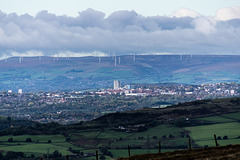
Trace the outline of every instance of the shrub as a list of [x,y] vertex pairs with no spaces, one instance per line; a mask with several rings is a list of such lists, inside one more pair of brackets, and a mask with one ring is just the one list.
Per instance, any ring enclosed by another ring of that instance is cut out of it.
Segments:
[[8,140],[8,142],[13,142],[13,138],[11,136]]
[[17,159],[24,158],[25,157],[23,152],[16,152],[11,151],[7,152],[7,153],[4,159],[10,160],[11,159],[16,159],[19,158]]
[[217,140],[221,140],[222,139],[220,135],[219,137],[218,135]]
[[31,138],[27,138],[26,141],[27,142],[32,142]]
[[106,159],[104,155],[101,155],[100,158],[100,160],[105,160]]
[[60,154],[58,150],[55,150],[53,153],[53,158],[58,158],[62,157],[61,152]]
[[170,134],[169,137],[170,138],[175,138],[174,135]]

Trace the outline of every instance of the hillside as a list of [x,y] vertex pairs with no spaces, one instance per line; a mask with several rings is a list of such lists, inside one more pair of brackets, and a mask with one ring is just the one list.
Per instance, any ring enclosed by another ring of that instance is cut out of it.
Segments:
[[123,84],[140,83],[176,83],[197,84],[208,83],[229,82],[231,81],[240,82],[240,70],[238,69],[240,66],[240,56],[228,56],[206,55],[197,56],[183,55],[181,59],[179,55],[163,55],[159,56],[141,55],[137,55],[135,61],[133,60],[133,56],[129,55],[125,56],[116,57],[116,67],[115,64],[115,57],[101,57],[100,61],[98,57],[70,57],[70,59],[62,57],[57,58],[51,57],[25,57],[19,61],[19,57],[15,57],[0,61],[0,84],[1,90],[11,90],[16,91],[20,88],[28,92],[46,91],[67,90],[76,90],[92,88],[112,87],[114,78],[120,80]]
[[198,124],[203,122],[191,120],[201,117],[212,116],[224,114],[229,113],[240,112],[240,98],[227,98],[225,99],[205,100],[197,101],[182,103],[165,108],[156,109],[148,108],[137,110],[118,113],[109,114],[96,119],[90,122],[90,123],[98,125],[103,125],[110,127],[115,127],[121,125],[130,125],[147,124],[152,125],[170,123],[180,126],[189,126]]
[[[217,134],[217,143],[221,146],[240,144],[240,98],[228,98],[224,99],[206,100],[183,103],[169,107],[160,109],[143,109],[118,113],[109,114],[90,121],[69,125],[61,125],[56,123],[40,124],[23,124],[18,127],[8,120],[8,124],[16,126],[0,132],[0,140],[2,147],[1,152],[14,151],[21,151],[29,155],[32,154],[40,156],[46,153],[47,148],[51,148],[50,153],[54,152],[54,150],[59,150],[63,155],[72,154],[75,156],[91,155],[91,158],[94,159],[96,150],[99,150],[100,155],[104,155],[108,158],[112,157],[116,159],[122,157],[128,157],[128,145],[131,149],[131,155],[144,155],[133,159],[149,159],[148,156],[159,160],[163,155],[163,159],[180,157],[184,158],[195,159],[196,155],[200,154],[199,158],[206,157],[212,158],[212,153],[220,155],[217,150],[222,147],[217,148],[212,150],[211,146],[215,146],[214,135]],[[229,146],[222,151],[227,154],[231,153],[230,157],[234,159],[240,153],[234,151],[239,150],[239,146]],[[191,152],[187,151],[190,136],[192,148],[196,148]],[[157,155],[159,143],[160,141],[163,154]],[[33,142],[26,142],[26,138],[31,138]],[[177,150],[186,150],[169,153],[163,152],[171,152]],[[205,148],[200,150],[194,150],[197,148]],[[13,139],[10,145],[9,139]],[[47,142],[51,139],[52,143]],[[35,149],[40,147],[41,150]],[[146,155],[148,153],[154,153]]]
[[139,155],[133,156],[129,158],[120,158],[117,160],[177,160],[221,160],[231,160],[235,159],[234,160],[240,159],[240,145],[228,145],[230,146],[216,147],[212,147],[200,149],[195,149],[190,151],[188,150],[171,152],[158,154],[153,154]]

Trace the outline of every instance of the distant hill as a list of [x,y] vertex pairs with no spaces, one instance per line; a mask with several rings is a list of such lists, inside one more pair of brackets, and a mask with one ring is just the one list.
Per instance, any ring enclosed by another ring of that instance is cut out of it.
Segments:
[[197,101],[182,103],[165,108],[160,108],[156,109],[148,108],[118,113],[114,113],[103,116],[91,121],[87,122],[87,125],[93,126],[112,127],[112,128],[120,126],[137,125],[145,124],[148,128],[149,127],[161,124],[174,124],[180,127],[188,126],[201,125],[206,122],[196,121],[194,119],[202,117],[213,116],[225,114],[229,113],[240,112],[240,98],[224,98],[226,99],[205,100]]
[[[127,55],[128,56],[112,57],[91,57],[65,58],[61,57],[57,58],[51,57],[25,57],[22,59],[15,57],[0,61],[0,86],[1,90],[8,90],[10,89],[16,92],[20,88],[28,92],[66,90],[77,90],[95,88],[112,87],[114,78],[120,80],[122,84],[143,83],[173,83],[196,84],[208,83],[229,82],[240,82],[240,56],[231,56],[201,55],[195,56],[185,55],[181,56],[177,55],[163,55],[159,56],[147,55],[137,55],[134,62],[133,56]],[[115,64],[115,58],[116,60],[116,67]]]
[[5,118],[7,117],[0,117],[0,131],[5,130],[10,128],[14,130],[15,128],[24,127],[22,126],[26,127],[29,127],[34,125],[38,123],[32,121],[26,120],[13,120],[9,117]]

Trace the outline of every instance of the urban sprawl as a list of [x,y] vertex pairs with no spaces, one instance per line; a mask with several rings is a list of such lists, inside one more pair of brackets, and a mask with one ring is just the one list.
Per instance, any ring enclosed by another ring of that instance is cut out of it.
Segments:
[[53,92],[26,93],[20,88],[17,93],[13,93],[12,90],[6,91],[2,91],[0,95],[0,116],[8,116],[17,119],[29,119],[43,123],[54,122],[63,123],[61,124],[75,123],[93,119],[108,113],[118,112],[142,108],[146,107],[151,108],[159,108],[168,106],[174,104],[197,100],[210,99],[229,97],[236,97],[240,95],[240,84],[232,82],[232,83],[205,84],[199,85],[164,84],[143,84],[125,85],[121,86],[120,81],[114,80],[113,88],[90,91]]

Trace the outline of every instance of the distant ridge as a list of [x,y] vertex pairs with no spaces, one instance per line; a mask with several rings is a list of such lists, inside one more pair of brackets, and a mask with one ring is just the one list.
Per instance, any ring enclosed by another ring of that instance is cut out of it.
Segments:
[[[88,122],[97,126],[101,126],[103,127],[107,126],[112,128],[120,126],[137,125],[144,124],[153,125],[170,123],[178,126],[191,125],[196,125],[194,121],[188,122],[185,120],[186,118],[193,119],[201,117],[212,116],[236,112],[240,112],[240,98],[224,98],[226,99],[205,100],[189,102],[182,103],[165,108],[157,108],[159,109],[147,108],[117,113],[108,114]],[[198,123],[200,122],[195,122]]]
[[[221,55],[194,55],[193,57],[190,55],[164,55],[127,55],[125,56],[117,56],[116,58],[108,57],[101,57],[100,61],[98,57],[48,57],[42,56],[41,58],[37,57],[23,57],[25,58],[14,57],[0,61],[0,86],[1,90],[8,90],[10,89],[14,91],[20,88],[27,92],[49,91],[64,90],[79,90],[93,88],[103,88],[112,87],[114,79],[120,80],[122,84],[141,83],[170,83],[193,84],[211,83],[230,82],[240,82],[240,56],[231,55],[227,56]],[[73,70],[78,71],[79,72],[70,72]]]

